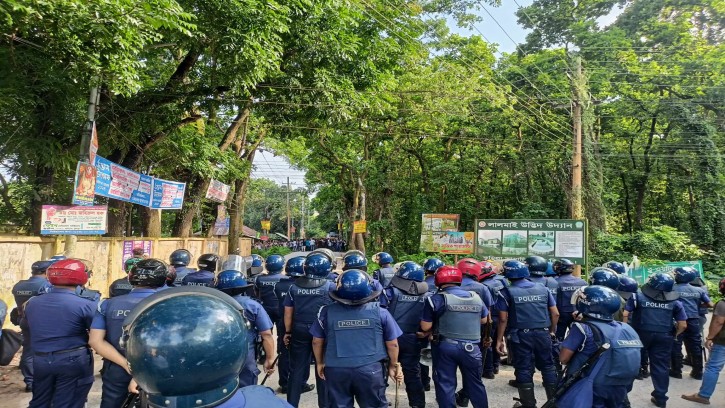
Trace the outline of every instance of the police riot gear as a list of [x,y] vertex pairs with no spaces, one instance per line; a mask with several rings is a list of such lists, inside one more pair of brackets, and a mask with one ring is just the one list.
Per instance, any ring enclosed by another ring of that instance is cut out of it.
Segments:
[[136,264],[129,273],[128,279],[131,285],[136,286],[158,288],[164,286],[167,279],[168,267],[164,262],[157,259],[144,259]]
[[185,249],[179,249],[174,251],[170,255],[169,260],[171,265],[175,267],[183,267],[188,266],[191,261],[191,255],[189,251]]
[[[380,307],[378,302],[372,302],[353,309],[337,303],[326,306],[328,325],[331,329],[327,331],[327,342],[325,356],[325,365],[331,367],[358,367],[375,362],[381,361],[388,357],[383,340],[383,331],[380,316]],[[341,278],[350,272],[344,272]]]
[[532,276],[545,276],[548,265],[547,261],[543,257],[537,256],[530,256],[525,259],[525,262],[528,267],[529,271]]
[[599,286],[588,286],[577,292],[576,309],[586,316],[605,321],[609,321],[613,320],[613,315],[619,311],[620,307],[620,300],[619,296],[616,292],[605,286],[597,285]]
[[437,334],[443,339],[447,338],[461,340],[466,340],[474,342],[479,342],[481,338],[480,331],[480,326],[481,314],[483,307],[483,301],[473,292],[469,292],[473,295],[468,298],[459,297],[455,295],[444,292],[446,312],[439,317],[437,330]]
[[346,253],[343,259],[343,265],[342,270],[345,271],[351,269],[356,269],[366,271],[367,269],[367,260],[363,254],[358,251],[354,251],[354,253]]
[[566,274],[570,274],[574,272],[575,265],[570,259],[563,258],[554,262],[553,266],[553,270],[559,275]]
[[530,272],[526,264],[522,262],[515,260],[508,260],[503,263],[503,272],[505,277],[509,279],[529,278]]
[[616,272],[611,269],[603,267],[598,267],[593,269],[590,273],[589,281],[589,285],[598,285],[607,287],[611,289],[616,290],[619,286],[619,276]]
[[297,277],[304,276],[304,269],[305,257],[301,256],[297,256],[299,257],[294,257],[288,260],[285,266],[285,274],[290,277]]
[[548,289],[539,285],[529,288],[522,288],[512,285],[507,288],[510,295],[512,302],[510,306],[508,327],[518,329],[537,329],[548,328],[551,324],[548,306],[548,299],[549,293]]
[[423,266],[424,271],[425,270],[426,274],[433,274],[441,267],[445,265],[440,259],[436,258],[428,258],[425,262]]
[[268,274],[276,274],[281,273],[284,268],[285,262],[283,257],[279,255],[271,255],[267,257],[265,264]]
[[627,271],[626,267],[622,263],[615,261],[610,261],[603,265],[603,267],[608,268],[612,270],[616,273],[620,275],[626,275]]

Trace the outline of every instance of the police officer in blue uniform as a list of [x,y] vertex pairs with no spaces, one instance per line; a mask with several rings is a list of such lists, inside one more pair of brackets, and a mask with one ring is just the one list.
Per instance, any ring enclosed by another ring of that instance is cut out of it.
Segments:
[[392,264],[395,262],[393,257],[389,253],[385,252],[381,252],[374,255],[373,260],[381,267],[373,272],[372,277],[376,280],[380,282],[383,287],[387,287],[395,274]]
[[600,355],[596,363],[582,377],[590,377],[593,381],[593,389],[585,389],[574,386],[556,401],[558,408],[624,408],[629,406],[627,396],[639,371],[639,356],[642,344],[636,332],[629,325],[614,321],[614,313],[619,312],[620,298],[615,291],[605,286],[598,285],[584,287],[577,293],[576,310],[584,316],[581,321],[573,323],[568,335],[561,345],[560,361],[567,365],[566,376],[570,376],[582,369],[585,362],[605,344],[609,344],[609,350]]
[[683,341],[690,357],[692,370],[689,376],[697,380],[702,380],[703,364],[702,333],[700,322],[700,307],[714,307],[705,288],[693,286],[691,282],[699,277],[699,272],[691,267],[679,267],[674,269],[675,283],[674,289],[679,295],[679,300],[683,305],[687,318],[687,326],[684,332],[675,338],[673,345],[671,362],[670,375],[675,378],[682,378],[683,356],[682,349]]
[[498,312],[496,309],[496,303],[502,289],[508,286],[508,282],[502,276],[498,274],[495,267],[491,262],[483,261],[481,264],[481,274],[479,278],[480,282],[484,284],[489,290],[492,298],[493,304],[489,311],[491,319],[491,331],[494,341],[487,351],[483,371],[483,378],[494,379],[495,375],[499,373],[500,359],[500,355],[496,352],[497,348],[497,338],[496,334],[499,320]]
[[[709,313],[709,309],[705,304],[701,304],[699,308],[699,314],[700,332],[702,337],[704,328],[707,324],[707,314]],[[707,286],[703,279],[699,276],[689,283],[696,287],[703,288],[707,291]],[[691,356],[687,355],[683,360],[683,364],[692,366]]]
[[567,330],[573,321],[574,304],[570,303],[573,295],[580,287],[587,286],[587,282],[582,279],[572,275],[575,266],[573,262],[568,259],[563,258],[553,263],[553,269],[559,275],[556,279],[559,286],[556,299],[557,308],[560,315],[556,331],[556,336],[559,341],[563,340]]
[[[212,407],[219,408],[290,407],[287,403],[275,397],[271,389],[260,386],[240,387],[238,374],[247,358],[249,352],[247,323],[244,319],[241,306],[233,299],[221,292],[207,287],[195,286],[186,286],[160,291],[141,302],[125,320],[123,340],[134,381],[130,387],[137,391],[137,384],[143,391],[149,407]],[[179,341],[167,341],[171,336]]]
[[620,277],[617,273],[610,269],[605,267],[595,267],[590,271],[589,276],[588,282],[590,286],[595,285],[600,286],[604,286],[616,291],[620,285]]
[[325,380],[331,406],[342,408],[353,408],[355,399],[361,407],[386,408],[388,404],[385,397],[386,377],[383,360],[389,358],[388,376],[399,383],[403,380],[398,365],[398,338],[402,333],[392,316],[376,300],[380,295],[380,291],[375,291],[370,278],[365,272],[358,270],[343,271],[338,280],[336,289],[329,293],[334,303],[323,306],[310,330],[313,337],[313,346],[315,355],[317,374]]
[[91,261],[83,259],[77,259],[85,265],[86,272],[88,277],[88,281],[86,284],[77,286],[75,292],[80,297],[91,300],[95,302],[99,302],[102,296],[101,292],[96,290],[91,289],[86,286],[92,277],[93,273],[93,264]]
[[612,270],[619,275],[626,275],[627,271],[627,268],[621,263],[617,261],[610,261],[603,265],[603,267],[604,267]]
[[546,287],[526,280],[530,275],[527,265],[517,260],[509,260],[503,263],[503,272],[512,284],[501,291],[496,307],[499,312],[499,325],[497,330],[498,342],[497,350],[501,356],[505,354],[506,347],[503,339],[505,334],[508,341],[509,352],[513,355],[513,363],[519,394],[518,407],[532,408],[536,406],[533,378],[534,368],[538,369],[541,373],[547,398],[553,397],[557,383],[557,375],[552,353],[552,339],[555,335],[559,314],[554,298]]
[[214,254],[203,254],[198,258],[197,263],[200,270],[186,274],[182,280],[182,286],[197,286],[214,287],[215,283],[215,273],[217,269],[217,265],[219,262],[219,257]]
[[[305,276],[298,278],[288,291],[284,301],[285,311],[284,318],[286,331],[284,337],[285,345],[289,346],[290,356],[290,375],[288,383],[287,401],[296,408],[299,404],[300,397],[310,373],[310,363],[312,355],[312,336],[310,332],[311,325],[317,320],[318,313],[321,307],[332,302],[329,293],[335,289],[335,284],[326,279],[333,268],[328,257],[322,253],[309,254],[305,260],[304,269]],[[324,380],[316,373],[316,378],[318,401],[318,407],[324,408],[328,407],[327,393]]]
[[247,280],[253,285],[260,274],[262,274],[264,270],[264,258],[257,254],[251,254],[251,266],[247,269],[248,273]]
[[261,337],[261,342],[265,352],[266,358],[263,365],[266,373],[273,373],[275,352],[274,339],[272,333],[273,322],[261,304],[245,294],[251,285],[246,280],[244,274],[245,267],[243,258],[238,255],[228,255],[221,264],[222,269],[215,284],[217,289],[232,297],[244,309],[244,316],[251,326],[247,336],[250,350],[247,354],[245,363],[239,375],[240,386],[257,385],[259,372],[254,354],[256,338]]
[[133,287],[129,280],[128,276],[113,281],[109,287],[109,294],[110,298],[126,295],[132,291]]
[[[343,258],[343,262],[342,271],[354,269],[358,270],[367,271],[368,264],[365,256],[363,252],[356,250],[351,250],[344,254]],[[331,281],[335,282],[339,274],[332,272],[329,277]]]
[[265,310],[273,322],[278,322],[282,317],[279,313],[279,303],[274,291],[275,285],[286,277],[282,273],[285,266],[285,261],[283,257],[279,255],[270,255],[266,260],[265,266],[268,274],[261,275],[256,279],[255,284],[257,293]]
[[618,275],[619,284],[616,290],[620,297],[620,309],[613,317],[615,321],[621,322],[623,319],[623,315],[624,309],[628,300],[638,291],[638,285],[637,281],[630,277],[626,275]]
[[400,348],[398,359],[402,367],[410,407],[425,407],[425,392],[421,378],[420,361],[421,350],[425,344],[423,338],[426,337],[419,326],[425,300],[430,295],[427,285],[424,281],[424,269],[415,262],[407,261],[402,264],[391,281],[390,285],[384,289],[383,294],[380,298],[381,307],[386,307],[403,333],[398,339],[398,344]]
[[102,374],[103,385],[102,390],[101,408],[117,408],[122,405],[127,395],[127,389],[132,379],[125,356],[125,351],[118,345],[122,335],[122,325],[125,318],[140,301],[154,293],[165,284],[168,271],[168,266],[162,261],[155,259],[145,259],[135,264],[129,273],[128,279],[133,288],[128,294],[114,297],[104,301],[99,306],[92,323],[89,338],[89,344],[100,356],[104,358]]
[[33,356],[29,333],[27,325],[27,321],[23,320],[24,314],[24,307],[26,303],[30,298],[49,292],[52,286],[47,279],[46,273],[48,268],[56,261],[52,260],[34,262],[31,266],[31,277],[26,280],[22,280],[15,284],[12,289],[13,296],[17,307],[11,313],[11,322],[16,325],[20,326],[23,333],[23,342],[22,352],[20,360],[20,369],[26,385],[25,391],[28,392],[32,391],[33,379]]
[[438,407],[451,408],[456,406],[456,371],[460,370],[463,377],[463,391],[474,408],[488,407],[488,400],[486,390],[481,380],[483,367],[481,347],[481,325],[488,321],[488,310],[480,297],[473,292],[464,291],[460,287],[463,277],[462,272],[457,267],[445,266],[437,270],[435,277],[435,284],[439,289],[437,293],[429,297],[425,303],[420,324],[422,331],[432,332],[432,340],[433,376]]
[[[673,277],[667,274],[658,273],[650,276],[647,281],[637,293],[628,300],[623,319],[626,324],[629,320],[639,335],[643,345],[643,352],[647,352],[650,360],[650,370],[654,389],[651,400],[657,407],[666,407],[667,395],[669,384],[669,365],[674,337],[680,335],[686,328],[687,315],[682,305],[678,299],[679,295],[674,289],[675,282]],[[676,324],[673,328],[673,318]]]
[[528,278],[531,282],[538,283],[546,287],[555,298],[556,298],[558,291],[558,283],[554,278],[545,276],[549,265],[547,261],[542,257],[538,256],[529,256],[524,261],[527,265],[531,276]]
[[171,266],[175,269],[176,273],[176,278],[174,282],[173,286],[182,286],[182,282],[184,277],[188,274],[196,271],[196,269],[188,267],[191,262],[192,258],[191,254],[188,250],[184,249],[177,249],[170,254],[169,258],[169,262]]
[[428,286],[429,292],[434,293],[436,289],[434,282],[434,278],[436,271],[440,268],[445,265],[443,261],[438,258],[428,258],[423,265],[423,268],[425,272],[425,281]]
[[33,365],[34,371],[33,396],[29,404],[30,408],[45,408],[51,406],[59,408],[83,408],[93,383],[93,358],[88,345],[88,334],[96,309],[96,302],[75,295],[76,286],[87,284],[86,264],[76,259],[67,259],[56,262],[48,268],[47,277],[53,288],[49,293],[29,299],[25,306],[25,317],[31,338],[31,348],[34,354]]

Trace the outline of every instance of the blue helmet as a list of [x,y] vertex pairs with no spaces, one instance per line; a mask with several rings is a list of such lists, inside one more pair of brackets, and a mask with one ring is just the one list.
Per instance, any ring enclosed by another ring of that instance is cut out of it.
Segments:
[[32,275],[36,275],[45,274],[47,270],[55,261],[53,260],[44,260],[42,261],[38,261],[34,262],[31,266],[31,273]]
[[267,257],[265,265],[267,270],[269,274],[276,274],[281,273],[284,268],[285,264],[285,259],[280,255],[271,255]]
[[520,261],[516,260],[508,260],[504,262],[502,267],[505,278],[511,279],[526,278],[530,276],[529,269],[526,264]]
[[264,260],[260,255],[256,254],[252,254],[251,257],[251,261],[249,271],[248,269],[249,276],[254,276],[262,273],[263,271]]
[[243,272],[235,270],[227,270],[219,273],[217,277],[215,288],[226,293],[233,294],[239,290],[247,288],[252,285],[247,281]]
[[547,264],[547,268],[545,274],[545,276],[555,276],[557,275],[553,268],[553,263],[550,261],[548,261]]
[[654,300],[663,300],[668,301],[677,300],[679,297],[679,293],[674,290],[675,280],[671,275],[663,273],[656,273],[658,274],[651,275],[641,288],[642,293]]
[[403,279],[410,280],[418,282],[422,282],[425,277],[424,269],[420,265],[415,262],[411,261],[406,261],[401,264],[395,276]]
[[564,258],[561,259],[554,262],[553,267],[554,271],[559,275],[564,274],[570,274],[574,272],[574,268],[575,264],[571,260]]
[[590,273],[589,281],[589,285],[594,285],[605,286],[616,291],[619,286],[620,282],[617,273],[612,270],[608,268],[602,267],[595,267]]
[[548,265],[547,262],[543,257],[537,256],[530,256],[525,259],[525,263],[528,267],[531,276],[545,276]]
[[676,283],[689,283],[699,277],[699,272],[695,269],[691,267],[678,267],[674,269],[674,275]]
[[296,277],[304,276],[304,272],[305,256],[298,256],[292,258],[288,260],[285,266],[285,272],[287,276]]
[[621,263],[616,261],[610,261],[605,264],[602,266],[613,270],[615,273],[620,274],[626,274],[627,270],[625,266]]
[[443,261],[438,258],[428,258],[425,262],[423,266],[423,268],[426,274],[431,275],[435,273],[439,268],[445,265]]
[[619,279],[619,285],[617,289],[619,293],[623,298],[628,299],[632,296],[632,294],[636,293],[638,289],[638,284],[636,280],[626,275],[618,275]]
[[315,253],[307,256],[305,260],[304,271],[306,277],[312,279],[325,279],[332,271],[332,266],[329,257],[320,253]]
[[595,285],[584,287],[577,292],[577,296],[575,306],[578,311],[586,316],[601,320],[609,321],[613,320],[613,315],[619,311],[621,305],[619,295],[613,290],[605,286]]
[[50,260],[56,262],[54,261],[64,260],[68,258],[65,255],[59,254],[51,257]]
[[344,271],[352,269],[356,269],[366,271],[367,269],[367,259],[361,252],[357,251],[355,252],[346,254],[343,259],[343,266],[342,270]]
[[248,329],[239,304],[226,294],[210,288],[195,286],[185,286],[161,291],[148,297],[138,304],[124,321],[124,333],[121,340],[133,377],[148,395],[150,405],[157,407],[211,407],[229,398],[239,386],[239,376],[248,352]]
[[189,251],[185,249],[177,249],[170,254],[169,261],[171,265],[176,267],[183,266],[181,267],[187,266],[191,263],[191,259],[192,259],[191,255]]
[[377,263],[382,266],[387,264],[391,264],[394,263],[394,259],[389,253],[385,252],[381,252],[377,254],[376,254],[375,258]]
[[217,272],[217,266],[220,261],[220,257],[215,254],[207,253],[209,254],[204,254],[199,257],[197,261],[197,264],[200,270],[211,272]]
[[369,298],[374,292],[374,288],[369,275],[365,271],[353,270],[344,271],[338,278],[336,284],[336,288],[334,292],[334,297],[336,300],[359,301]]

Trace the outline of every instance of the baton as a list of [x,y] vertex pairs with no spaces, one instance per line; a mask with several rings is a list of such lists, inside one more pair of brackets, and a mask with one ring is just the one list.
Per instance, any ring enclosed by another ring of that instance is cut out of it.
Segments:
[[[273,362],[271,369],[273,369],[277,364],[280,354],[277,354],[277,355],[274,361]],[[261,383],[261,385],[264,385],[267,379],[269,378],[270,374],[271,373],[267,373],[263,379]]]
[[[394,408],[398,408],[399,406],[399,383],[397,379],[398,378],[396,378],[395,383],[395,403]],[[396,363],[396,376],[399,372],[401,368],[400,363]]]
[[139,400],[140,394],[133,393],[129,392],[126,398],[121,406],[121,408],[132,408],[136,407]]

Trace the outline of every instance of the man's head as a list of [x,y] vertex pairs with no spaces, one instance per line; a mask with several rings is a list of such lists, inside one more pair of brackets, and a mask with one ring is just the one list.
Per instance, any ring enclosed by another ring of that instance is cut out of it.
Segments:
[[139,247],[138,248],[134,248],[132,251],[132,253],[134,257],[138,257],[140,258],[144,256],[144,249]]

